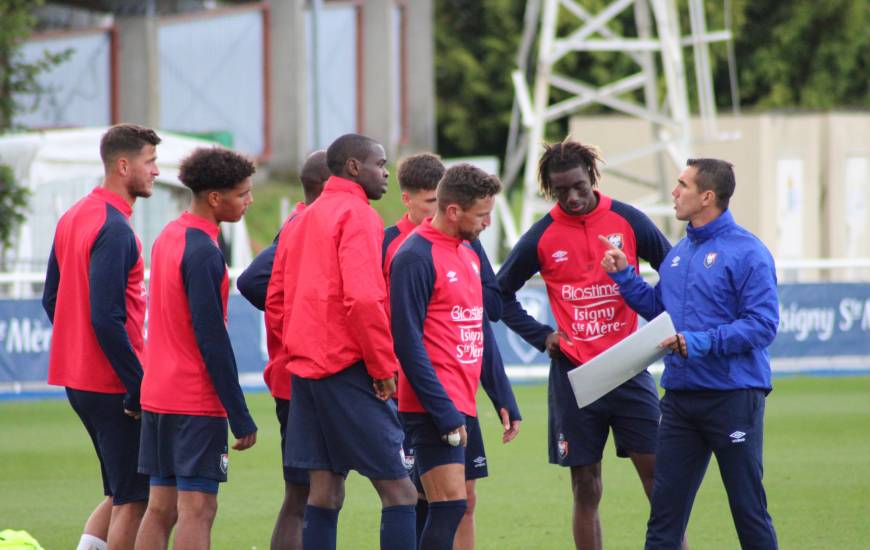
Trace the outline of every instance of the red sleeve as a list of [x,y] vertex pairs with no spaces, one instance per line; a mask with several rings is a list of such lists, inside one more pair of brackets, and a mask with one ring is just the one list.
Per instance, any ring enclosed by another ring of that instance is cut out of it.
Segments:
[[359,344],[368,373],[376,380],[389,378],[398,372],[398,363],[393,350],[393,343],[386,311],[386,287],[381,265],[381,245],[383,241],[383,225],[376,213],[358,211],[345,218],[339,239],[338,254],[348,326]]

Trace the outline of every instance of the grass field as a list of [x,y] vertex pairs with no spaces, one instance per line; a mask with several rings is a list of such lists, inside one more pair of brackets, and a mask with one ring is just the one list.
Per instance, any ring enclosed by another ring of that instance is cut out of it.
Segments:
[[[870,549],[870,378],[830,378],[778,377],[767,403],[765,450],[766,484],[770,509],[783,549]],[[99,469],[88,438],[75,415],[64,400],[0,402],[0,528],[28,529],[49,550],[74,548],[84,519],[100,497]],[[509,445],[501,445],[496,417],[487,404],[481,411],[491,475],[479,483],[478,540],[479,549],[571,549],[570,527],[571,507],[567,470],[546,464],[546,388],[536,384],[516,388],[525,419],[519,438]],[[263,392],[248,395],[249,404],[260,428],[257,445],[252,450],[231,455],[230,482],[222,486],[214,535],[215,549],[266,549],[282,490],[279,467],[277,424],[271,398]],[[604,496],[601,512],[606,547],[613,549],[641,548],[649,508],[629,461],[616,459],[610,443],[604,461]],[[732,549],[738,546],[725,495],[714,461],[698,496],[688,530],[690,545],[696,549]],[[367,480],[352,473],[348,481],[346,502],[340,517],[339,549],[377,549],[379,503]]]

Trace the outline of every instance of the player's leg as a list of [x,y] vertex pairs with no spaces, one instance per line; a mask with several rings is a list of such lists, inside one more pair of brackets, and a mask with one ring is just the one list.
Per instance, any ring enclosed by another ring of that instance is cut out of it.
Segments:
[[84,526],[83,532],[76,550],[106,550],[109,526],[112,512],[112,500],[111,496],[106,496],[95,508],[88,518]]
[[140,524],[146,511],[147,501],[137,501],[113,506],[108,534],[108,540],[109,546],[113,549],[133,549]]
[[475,534],[474,513],[477,501],[476,486],[476,480],[488,476],[488,470],[487,461],[479,419],[475,417],[466,417],[467,445],[465,451],[465,459],[466,497],[467,507],[459,526],[454,541],[454,550],[473,550],[475,543]]
[[178,477],[178,518],[174,543],[175,548],[190,550],[206,550],[210,548],[211,536],[211,531],[217,511],[217,496],[219,481],[201,477]]
[[[411,438],[415,450],[416,464],[428,503],[427,519],[420,537],[419,549],[438,549],[449,550],[453,548],[457,528],[464,515],[467,505],[466,480],[466,447],[454,447],[441,440],[441,436],[430,415],[423,413],[402,413],[402,420]],[[470,417],[466,417],[466,427],[477,420]]]
[[[302,546],[302,531],[304,514],[309,492],[309,480],[307,471],[284,466],[283,471],[285,486],[284,498],[272,534],[270,545],[271,550],[299,550]],[[289,400],[275,398],[277,415],[280,430],[282,463],[285,452],[287,419],[289,412]]]
[[308,498],[309,484],[298,484],[285,481],[285,488],[284,499],[278,515],[272,535],[270,546],[272,550],[284,549],[295,550],[302,548],[302,532],[304,513]]
[[692,506],[710,460],[711,452],[704,435],[696,426],[696,421],[704,422],[704,418],[698,418],[699,398],[691,392],[676,392],[668,391],[661,402],[662,416],[658,432],[652,501],[646,536],[646,550],[675,550],[680,548]]
[[171,532],[177,521],[178,516],[177,509],[177,502],[178,498],[174,478],[161,478],[154,476],[151,480],[151,486],[147,508],[139,527],[135,545],[135,550],[166,550]]
[[454,539],[453,550],[473,550],[475,546],[475,536],[474,513],[477,501],[476,486],[476,480],[470,479],[466,481],[466,499],[467,507],[458,527]]
[[721,419],[712,435],[721,476],[727,492],[732,515],[742,548],[771,550],[778,547],[777,537],[767,507],[766,496],[762,481],[763,475],[762,453],[763,441],[763,420],[765,396],[763,390],[741,390],[733,392],[722,392],[730,394],[717,408],[718,413],[710,416]]
[[574,367],[566,358],[553,359],[550,371],[548,393],[549,420],[548,425],[549,458],[551,463],[571,468],[571,485],[573,500],[572,530],[576,548],[597,549],[601,547],[601,528],[598,508],[603,492],[600,462],[609,432],[608,412],[600,400],[581,409],[577,408],[576,399],[566,374]]

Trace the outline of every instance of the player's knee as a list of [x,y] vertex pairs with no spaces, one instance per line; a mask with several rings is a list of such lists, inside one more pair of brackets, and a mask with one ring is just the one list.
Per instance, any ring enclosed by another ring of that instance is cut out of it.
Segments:
[[149,501],[146,512],[152,519],[165,526],[170,526],[176,524],[178,517],[178,512],[175,503],[153,501]]
[[302,485],[298,485],[287,483],[285,489],[285,496],[281,514],[290,517],[302,517],[304,514],[304,510],[307,503],[309,493],[308,486]]
[[572,486],[575,502],[582,505],[596,505],[600,502],[603,491],[603,484],[599,469],[582,467],[580,468],[572,469]]
[[416,505],[418,498],[418,494],[414,485],[408,477],[395,480],[386,480],[372,481],[381,498],[383,507],[398,506]]

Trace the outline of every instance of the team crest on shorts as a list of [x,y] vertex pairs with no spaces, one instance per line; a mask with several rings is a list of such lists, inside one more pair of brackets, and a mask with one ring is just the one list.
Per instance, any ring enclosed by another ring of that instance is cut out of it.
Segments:
[[227,474],[229,461],[229,458],[227,453],[222,453],[220,456],[220,468],[223,474]]
[[718,254],[715,252],[710,252],[705,255],[704,260],[704,267],[706,268],[710,268],[715,262],[717,258]]
[[564,460],[568,456],[569,448],[568,441],[565,439],[564,434],[559,433],[558,444],[558,454],[560,460]]
[[624,246],[623,241],[623,234],[619,233],[614,233],[606,237],[609,242],[615,247],[621,250]]
[[413,449],[409,449],[406,453],[403,447],[400,451],[400,456],[402,460],[404,468],[409,472],[412,471],[415,465],[415,457]]

